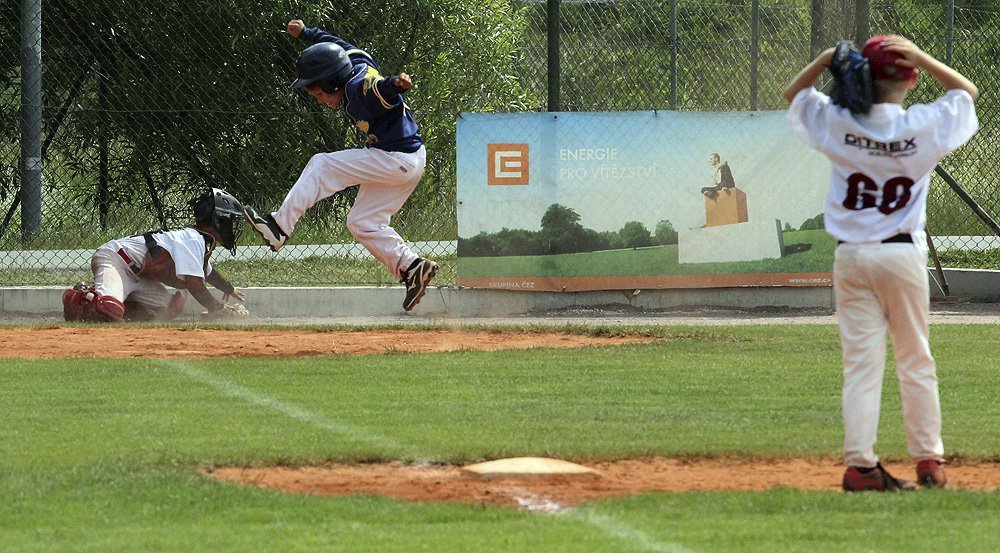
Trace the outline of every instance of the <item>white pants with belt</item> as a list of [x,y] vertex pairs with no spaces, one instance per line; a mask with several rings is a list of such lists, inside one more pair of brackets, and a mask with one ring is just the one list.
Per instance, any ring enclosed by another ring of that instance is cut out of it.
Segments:
[[880,460],[874,452],[879,421],[882,385],[886,359],[887,333],[891,334],[909,454],[916,461],[929,459],[942,460],[944,448],[941,436],[941,413],[935,363],[929,348],[929,295],[926,242],[923,233],[914,235],[915,244],[899,243],[840,244],[835,250],[834,289],[844,366],[843,413],[845,428],[845,461],[850,466],[873,467]]
[[320,201],[350,186],[359,186],[357,196],[347,218],[347,227],[357,240],[397,277],[418,257],[406,245],[401,237],[390,225],[390,218],[397,213],[420,181],[426,162],[426,149],[422,147],[415,153],[389,152],[375,148],[351,149],[313,155],[277,211],[272,214],[279,227],[290,236],[297,222],[306,211]]
[[134,302],[154,313],[165,307],[169,304],[173,294],[165,285],[149,279],[139,278],[122,258],[117,251],[109,248],[101,247],[92,255],[91,266],[95,281],[95,290],[101,294],[114,297],[123,303],[127,300]]

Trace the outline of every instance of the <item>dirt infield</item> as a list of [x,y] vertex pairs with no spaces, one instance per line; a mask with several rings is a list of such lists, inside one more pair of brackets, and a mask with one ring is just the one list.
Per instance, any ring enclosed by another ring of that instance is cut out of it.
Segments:
[[[485,479],[464,473],[459,466],[411,466],[399,464],[331,465],[319,467],[217,468],[204,471],[211,478],[286,492],[320,495],[374,494],[418,502],[458,502],[516,507],[529,510],[555,511],[591,500],[650,492],[736,491],[760,491],[777,488],[838,491],[844,468],[837,459],[794,459],[766,460],[645,458],[587,464],[601,476],[547,476]],[[993,463],[956,463],[946,466],[950,488],[977,490],[1000,490],[1000,465]],[[914,479],[914,465],[909,463],[886,463],[887,469],[897,478]]]
[[108,358],[197,358],[239,356],[291,356],[345,354],[375,354],[397,352],[427,353],[463,350],[498,350],[539,348],[573,348],[594,345],[614,345],[652,341],[656,338],[637,335],[606,337],[554,332],[497,332],[454,329],[432,330],[390,330],[368,329],[362,332],[336,331],[224,329],[149,327],[72,326],[55,326],[39,328],[0,328],[0,358],[72,358],[85,357]]

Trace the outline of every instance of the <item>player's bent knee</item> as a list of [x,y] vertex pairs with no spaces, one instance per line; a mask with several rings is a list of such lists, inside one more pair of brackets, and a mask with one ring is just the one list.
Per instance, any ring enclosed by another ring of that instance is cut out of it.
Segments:
[[328,165],[328,161],[327,157],[328,153],[319,153],[312,155],[306,165],[306,169],[310,169],[315,170],[320,169],[324,166]]
[[353,236],[360,238],[363,236],[378,232],[385,227],[384,225],[374,224],[370,221],[364,221],[363,219],[353,218],[349,213],[346,223],[346,227]]

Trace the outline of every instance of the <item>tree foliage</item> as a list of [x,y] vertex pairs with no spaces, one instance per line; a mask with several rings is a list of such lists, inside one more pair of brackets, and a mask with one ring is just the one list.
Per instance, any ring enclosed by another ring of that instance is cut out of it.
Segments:
[[[427,181],[414,196],[412,208],[437,207],[443,196],[454,198],[454,119],[460,111],[519,109],[522,96],[511,55],[523,31],[517,14],[505,0],[404,0],[389,3],[268,0],[48,0],[44,3],[43,88],[48,139],[53,139],[45,155],[50,185],[89,204],[100,201],[129,206],[152,205],[151,194],[163,201],[172,221],[188,218],[185,199],[206,185],[226,188],[242,199],[265,208],[277,206],[313,153],[360,146],[364,142],[341,114],[320,107],[304,94],[289,89],[297,53],[308,45],[284,32],[286,21],[297,17],[343,37],[372,53],[385,75],[406,71],[414,77],[415,88],[406,98],[416,113],[429,153]],[[18,52],[20,23],[15,1],[0,11],[0,45]],[[14,91],[18,57],[0,54],[0,102]],[[349,202],[330,202],[316,211],[320,217],[345,208]],[[106,198],[97,199],[98,182],[107,182]],[[128,210],[120,210],[132,220],[148,210]],[[3,126],[13,141],[17,124]],[[15,123],[11,111],[3,109],[5,119]],[[66,115],[57,126],[58,114],[65,107]]]
[[[69,235],[129,233],[166,223],[183,224],[190,218],[185,201],[205,184],[224,187],[264,210],[277,206],[312,153],[358,146],[363,142],[345,118],[288,89],[296,54],[306,45],[282,32],[288,19],[297,18],[343,36],[374,54],[386,75],[405,71],[414,76],[415,88],[406,98],[415,111],[430,155],[424,180],[392,223],[410,240],[452,240],[456,235],[455,117],[461,112],[520,111],[545,108],[547,77],[545,3],[520,0],[401,0],[389,3],[313,0],[47,0],[43,5],[45,231]],[[790,78],[812,57],[812,48],[855,33],[854,0],[760,0],[757,59],[751,54],[752,3],[652,0],[637,2],[562,2],[561,107],[570,110],[729,110],[762,109],[785,109],[781,93]],[[940,0],[873,0],[868,25],[872,33],[903,33],[940,59],[950,52],[952,64],[986,90],[1000,78],[996,29],[1000,14],[996,0],[958,0],[951,28]],[[11,207],[18,188],[20,84],[20,5],[15,0],[0,5],[0,213]],[[980,101],[981,129],[971,142],[942,163],[992,213],[1000,206],[997,188],[988,176],[994,174],[995,109]],[[340,232],[354,193],[349,190],[315,206],[297,228],[297,240],[331,241]],[[561,250],[571,238],[595,247],[625,247],[620,234],[604,232],[592,234],[570,224],[535,238]],[[957,203],[932,199],[929,218],[951,222],[953,212],[966,209]],[[938,84],[922,77],[911,99],[925,102],[941,94]],[[676,243],[673,231],[653,229],[654,244]],[[817,6],[826,17],[815,37],[810,18]],[[9,232],[0,237],[0,249],[14,242]]]
[[799,230],[822,230],[825,228],[824,223],[824,217],[823,213],[821,213],[805,221],[800,225]]
[[674,228],[672,224],[669,220],[661,220],[656,225],[653,238],[654,243],[658,245],[674,245],[678,244],[678,233]]
[[652,243],[652,237],[650,231],[646,228],[644,224],[638,221],[631,221],[626,223],[619,233],[626,248],[649,247]]
[[614,249],[636,248],[677,243],[677,234],[670,222],[665,220],[659,222],[655,239],[643,223],[636,221],[626,222],[620,230],[599,232],[585,227],[580,223],[581,217],[574,209],[558,204],[551,204],[541,218],[541,231],[505,228],[495,233],[482,232],[470,238],[458,238],[458,255],[465,257],[482,257],[540,255],[587,252]]

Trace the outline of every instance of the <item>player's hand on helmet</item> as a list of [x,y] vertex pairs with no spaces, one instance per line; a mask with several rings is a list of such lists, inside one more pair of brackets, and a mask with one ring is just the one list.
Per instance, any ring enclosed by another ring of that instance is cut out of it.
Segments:
[[228,302],[230,297],[234,298],[240,302],[245,302],[245,297],[243,293],[237,289],[234,288],[231,293],[227,293],[223,295],[223,302]]
[[304,21],[297,19],[294,20],[290,20],[287,24],[287,32],[294,37],[298,37],[302,31],[305,27]]
[[917,68],[921,66],[925,60],[927,55],[917,46],[911,41],[903,36],[891,35],[882,44],[883,50],[889,51],[900,55],[902,58],[895,61],[896,65],[909,68]]
[[401,73],[395,77],[393,84],[397,87],[403,90],[410,90],[413,85],[411,78],[407,73]]

